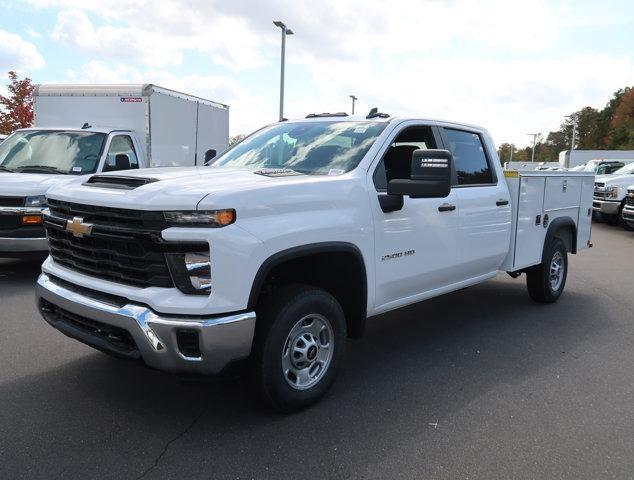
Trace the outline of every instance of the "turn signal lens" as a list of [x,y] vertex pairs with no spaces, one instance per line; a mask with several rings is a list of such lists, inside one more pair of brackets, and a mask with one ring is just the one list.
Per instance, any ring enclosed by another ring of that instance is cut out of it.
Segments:
[[38,225],[43,223],[43,217],[40,215],[28,215],[22,217],[22,224],[27,225]]

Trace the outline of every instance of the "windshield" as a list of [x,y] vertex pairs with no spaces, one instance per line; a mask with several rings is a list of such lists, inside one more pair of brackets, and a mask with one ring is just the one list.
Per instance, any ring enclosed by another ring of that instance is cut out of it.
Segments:
[[38,173],[84,174],[96,171],[102,149],[107,134],[91,132],[61,131],[36,131],[24,131],[15,133],[0,144],[0,170],[17,172]]
[[634,172],[634,162],[632,162],[613,172],[611,173],[614,175],[620,175],[633,174]]
[[302,173],[320,175],[334,175],[347,172],[355,168],[388,123],[383,122],[359,121],[313,121],[307,122],[280,123],[256,132],[218,158],[210,168],[227,166],[236,167],[287,169]]
[[599,161],[595,160],[591,160],[584,165],[581,171],[588,172],[595,172],[599,163]]

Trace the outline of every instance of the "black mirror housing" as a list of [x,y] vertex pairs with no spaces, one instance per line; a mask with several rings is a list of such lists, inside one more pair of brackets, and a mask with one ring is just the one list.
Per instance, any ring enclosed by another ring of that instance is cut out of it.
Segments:
[[204,165],[207,165],[211,163],[211,159],[212,160],[216,157],[217,153],[215,149],[210,149],[205,152],[204,161]]
[[387,191],[388,195],[395,195],[408,196],[412,198],[443,198],[449,195],[451,188],[451,174],[452,154],[447,150],[425,150],[417,149],[412,154],[410,179],[394,179],[389,181]]

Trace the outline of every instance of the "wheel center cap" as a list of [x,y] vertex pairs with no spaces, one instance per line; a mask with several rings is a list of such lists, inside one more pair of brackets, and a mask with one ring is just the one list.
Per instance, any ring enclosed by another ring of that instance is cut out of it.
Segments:
[[317,347],[315,346],[311,346],[308,351],[307,353],[307,357],[310,361],[314,360],[317,354]]

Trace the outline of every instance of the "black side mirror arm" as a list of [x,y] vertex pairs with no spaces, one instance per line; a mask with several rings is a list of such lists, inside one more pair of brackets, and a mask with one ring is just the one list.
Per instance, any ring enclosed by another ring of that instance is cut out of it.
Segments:
[[402,210],[404,204],[404,197],[401,195],[381,194],[377,196],[381,210],[385,213]]

